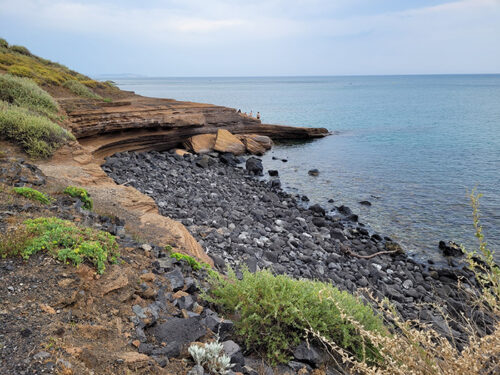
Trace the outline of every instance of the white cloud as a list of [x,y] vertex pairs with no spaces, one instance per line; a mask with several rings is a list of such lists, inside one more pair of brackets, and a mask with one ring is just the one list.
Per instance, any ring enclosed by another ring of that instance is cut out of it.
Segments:
[[[268,66],[286,65],[299,67],[316,64],[326,73],[326,69],[337,69],[342,62],[346,71],[351,67],[361,70],[368,70],[371,64],[378,64],[393,70],[411,63],[439,65],[440,61],[448,64],[464,59],[464,66],[474,65],[473,56],[483,56],[490,70],[492,66],[500,70],[500,52],[493,47],[500,32],[500,0],[458,0],[431,6],[418,6],[421,2],[413,0],[398,4],[398,11],[383,5],[383,0],[154,0],[138,6],[134,1],[107,2],[76,0],[0,0],[0,18],[18,21],[19,27],[34,30],[49,30],[73,34],[79,38],[98,37],[105,44],[117,41],[136,48],[149,49],[160,58],[161,53],[151,47],[169,48],[194,60],[208,56],[212,60],[226,58],[227,64],[254,65],[262,69],[268,60]],[[268,55],[253,56],[255,49]]]

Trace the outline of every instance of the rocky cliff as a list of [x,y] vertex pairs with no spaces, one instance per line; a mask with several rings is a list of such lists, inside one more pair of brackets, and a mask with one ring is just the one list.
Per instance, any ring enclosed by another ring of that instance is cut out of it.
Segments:
[[122,151],[166,150],[180,145],[193,135],[216,133],[218,129],[223,128],[234,134],[253,134],[266,135],[276,140],[285,139],[307,139],[326,136],[329,132],[323,128],[310,128],[263,124],[259,120],[239,114],[235,109],[214,105],[144,97],[131,94],[130,96],[110,103],[70,98],[58,100],[69,116],[71,130],[85,149],[95,157],[100,158]]

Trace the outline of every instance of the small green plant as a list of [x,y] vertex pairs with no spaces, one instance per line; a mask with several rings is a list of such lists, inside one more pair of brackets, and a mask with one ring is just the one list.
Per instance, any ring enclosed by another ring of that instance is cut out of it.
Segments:
[[77,266],[86,260],[92,263],[100,274],[104,272],[107,262],[116,262],[119,255],[115,237],[108,233],[90,228],[80,227],[69,221],[51,217],[44,217],[35,219],[27,219],[20,228],[0,238],[0,253],[2,257],[19,255],[26,259],[41,251],[46,251],[60,261],[73,264]]
[[188,349],[188,351],[197,365],[201,366],[211,374],[214,375],[226,375],[234,365],[230,363],[230,357],[223,353],[223,345],[219,341],[218,336],[216,341],[202,345],[192,344]]
[[3,39],[5,38],[0,38],[0,48],[8,48],[9,46],[7,40]]
[[213,277],[217,277],[219,274],[211,268],[209,264],[203,262],[199,262],[194,258],[188,255],[179,253],[171,253],[172,248],[170,245],[166,245],[165,248],[170,255],[171,258],[176,258],[174,259],[186,261],[191,267],[194,271],[199,271],[197,270],[205,269],[210,276]]
[[235,325],[239,334],[245,342],[248,349],[265,351],[268,359],[274,363],[289,361],[291,350],[299,343],[307,329],[312,329],[353,353],[359,358],[377,359],[377,350],[357,334],[358,330],[351,320],[358,322],[364,329],[386,335],[387,331],[380,316],[375,315],[371,307],[364,304],[361,300],[346,292],[340,291],[329,284],[308,280],[297,280],[284,275],[274,276],[271,272],[266,270],[254,273],[244,270],[242,279],[238,280],[233,270],[229,270],[227,279],[220,277],[210,277],[211,288],[205,298],[209,301],[219,305],[228,313],[237,316]]
[[14,192],[27,198],[31,200],[34,200],[39,202],[43,204],[50,204],[51,200],[52,199],[45,194],[37,190],[27,187],[16,187],[12,189],[14,190]]
[[83,188],[73,186],[69,186],[65,188],[64,193],[69,195],[72,197],[80,199],[84,204],[83,207],[88,210],[92,210],[93,206],[93,202],[89,195],[89,193]]
[[204,266],[193,258],[193,257],[183,254],[179,253],[173,253],[169,255],[171,256],[169,257],[179,260],[183,260],[187,262],[191,267],[194,271],[201,270]]
[[[27,78],[15,77],[9,74],[0,75],[0,99],[11,104],[22,107],[38,114],[41,114],[52,118],[57,114],[59,107],[55,101],[47,92],[42,89],[32,80]],[[17,75],[29,76],[30,75],[16,74]]]
[[68,80],[62,85],[67,88],[73,93],[77,95],[85,98],[96,99],[102,100],[103,98],[99,95],[95,94],[91,89],[80,82],[75,80]]
[[73,135],[46,117],[32,114],[27,110],[0,100],[0,138],[4,138],[20,145],[27,154],[33,158],[48,158],[54,153],[56,149],[71,140],[75,139]]

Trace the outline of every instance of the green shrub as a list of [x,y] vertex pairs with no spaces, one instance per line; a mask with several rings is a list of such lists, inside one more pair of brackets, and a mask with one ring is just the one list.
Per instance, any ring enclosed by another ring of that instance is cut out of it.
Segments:
[[0,75],[0,99],[7,102],[47,116],[52,118],[58,113],[58,106],[54,99],[45,91],[38,86],[35,82],[27,78],[15,77],[9,74]]
[[106,85],[113,88],[117,88],[117,86],[115,82],[111,80],[107,80],[103,83]]
[[33,158],[46,158],[51,156],[55,150],[70,140],[75,140],[74,136],[69,132],[47,118],[37,115],[32,114],[28,111],[22,108],[0,101],[0,136],[6,139],[18,144],[23,148],[25,152]]
[[[80,82],[79,82],[75,80],[68,80],[62,85],[67,88],[73,93],[79,96],[92,99],[102,99],[102,97],[94,93],[91,89]],[[91,81],[94,82],[96,81]]]
[[35,76],[35,74],[31,68],[29,67],[17,65],[12,65],[7,69],[8,73],[9,73],[15,76],[22,77],[31,78]]
[[44,204],[49,204],[51,201],[50,197],[49,197],[45,194],[37,190],[27,187],[16,187],[12,189],[14,190],[14,192],[27,198],[31,200],[39,201],[40,202]]
[[169,256],[178,260],[183,260],[187,262],[191,267],[194,271],[201,270],[204,266],[204,264],[202,264],[197,261],[192,257],[184,254],[178,253],[173,253]]
[[357,298],[346,292],[340,291],[329,284],[307,280],[297,280],[284,275],[274,276],[270,271],[262,271],[253,274],[244,269],[242,281],[237,279],[234,272],[230,270],[228,279],[217,277],[210,277],[211,291],[204,297],[211,302],[218,304],[228,313],[236,316],[235,325],[239,334],[245,342],[247,349],[264,350],[269,360],[274,363],[287,361],[291,350],[299,343],[307,330],[312,329],[346,349],[358,357],[377,358],[377,352],[370,343],[365,343],[357,333],[356,327],[352,323],[352,319],[368,330],[385,334],[386,330],[380,317],[376,316],[370,306],[366,306]]
[[91,210],[93,207],[93,202],[89,195],[89,193],[83,188],[72,186],[67,186],[63,192],[63,193],[67,194],[75,198],[78,198],[84,203],[83,207],[88,210]]
[[9,47],[8,43],[4,38],[0,38],[0,47],[3,48],[7,48]]
[[10,50],[17,53],[28,56],[29,56],[33,55],[31,53],[26,47],[17,45],[12,45],[11,47],[10,45]]
[[[107,262],[116,262],[119,253],[115,237],[106,232],[77,226],[72,222],[52,217],[47,218],[43,217],[35,219],[26,220],[16,232],[0,239],[0,253],[2,257],[14,255],[19,255],[26,259],[40,251],[46,251],[60,261],[73,264],[77,266],[85,261],[92,263],[100,274],[104,272]],[[18,239],[22,233],[22,242]],[[17,254],[13,252],[13,248],[17,249]],[[16,244],[12,241],[17,238]]]

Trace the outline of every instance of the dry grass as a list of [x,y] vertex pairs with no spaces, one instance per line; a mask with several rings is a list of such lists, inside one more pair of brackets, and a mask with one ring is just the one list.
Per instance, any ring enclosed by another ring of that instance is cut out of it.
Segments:
[[[468,289],[463,290],[468,296],[470,304],[489,317],[490,325],[488,333],[481,332],[476,323],[462,314],[460,323],[468,333],[469,341],[462,349],[451,340],[441,335],[429,326],[416,321],[403,321],[388,301],[375,301],[375,305],[385,318],[386,324],[392,328],[393,336],[381,335],[375,331],[366,330],[362,325],[343,312],[343,318],[349,320],[366,342],[371,342],[378,350],[381,360],[376,363],[361,361],[353,355],[312,328],[307,329],[307,334],[321,341],[332,355],[333,359],[343,362],[338,368],[349,369],[349,373],[372,375],[470,375],[500,374],[500,318],[499,269],[493,260],[493,252],[488,249],[483,237],[479,219],[479,196],[473,192],[470,196],[473,208],[476,236],[479,240],[479,250],[468,254],[470,263],[482,288],[479,292]],[[449,322],[453,319],[441,308],[445,321]],[[334,302],[329,295],[324,296]]]
[[39,85],[47,85],[58,86],[69,80],[75,80],[89,87],[105,89],[113,91],[115,88],[111,85],[105,82],[96,81],[63,65],[37,56],[30,53],[28,49],[22,46],[9,46],[6,40],[0,38],[0,70],[6,71],[13,75],[31,78]]

